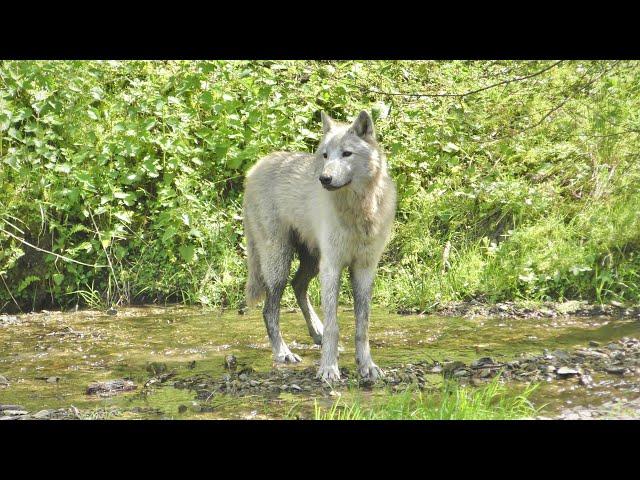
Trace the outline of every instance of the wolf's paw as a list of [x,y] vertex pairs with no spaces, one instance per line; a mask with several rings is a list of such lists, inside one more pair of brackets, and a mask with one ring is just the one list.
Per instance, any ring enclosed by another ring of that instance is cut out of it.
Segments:
[[277,363],[297,363],[301,362],[301,357],[289,351],[290,352],[283,352],[279,354],[274,356],[274,361]]
[[384,377],[384,373],[374,362],[370,360],[357,368],[361,378],[372,381],[376,381],[379,379]]
[[331,382],[340,380],[340,374],[337,363],[333,365],[325,366],[321,366],[318,371],[316,378],[326,381]]

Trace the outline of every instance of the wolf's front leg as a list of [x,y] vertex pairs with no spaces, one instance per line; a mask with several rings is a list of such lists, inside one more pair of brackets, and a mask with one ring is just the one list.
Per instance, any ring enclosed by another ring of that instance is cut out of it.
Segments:
[[337,320],[337,308],[340,280],[341,268],[334,264],[321,260],[320,263],[320,275],[322,306],[324,313],[324,329],[322,341],[322,348],[320,366],[317,377],[327,381],[340,380],[340,375],[338,367],[338,342],[339,330]]
[[370,354],[370,349],[368,333],[370,304],[372,291],[372,287],[375,275],[375,266],[371,267],[364,267],[355,265],[350,268],[350,276],[354,300],[354,309],[356,320],[356,333],[355,337],[356,361],[358,371],[363,378],[374,380],[374,381],[383,376],[383,372],[373,361]]

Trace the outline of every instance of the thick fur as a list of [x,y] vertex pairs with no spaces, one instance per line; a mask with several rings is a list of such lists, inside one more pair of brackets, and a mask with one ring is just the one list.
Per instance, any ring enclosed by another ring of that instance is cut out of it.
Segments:
[[[341,124],[322,114],[324,135],[316,154],[276,152],[259,160],[247,174],[244,199],[244,223],[247,240],[248,278],[246,289],[247,303],[252,306],[266,294],[263,314],[276,362],[295,362],[300,360],[298,356],[291,353],[281,336],[279,326],[279,303],[289,276],[291,263],[294,253],[300,257],[300,266],[292,283],[296,297],[306,321],[310,335],[323,348],[318,376],[327,380],[339,379],[337,307],[341,272],[345,267],[349,268],[354,297],[354,308],[356,319],[356,357],[360,375],[374,379],[383,374],[371,359],[368,336],[368,322],[371,291],[377,265],[389,237],[395,212],[396,196],[395,186],[388,175],[385,157],[376,142],[372,119],[367,112],[362,112],[352,125]],[[308,299],[307,288],[310,280],[319,273],[325,324],[320,321]]]

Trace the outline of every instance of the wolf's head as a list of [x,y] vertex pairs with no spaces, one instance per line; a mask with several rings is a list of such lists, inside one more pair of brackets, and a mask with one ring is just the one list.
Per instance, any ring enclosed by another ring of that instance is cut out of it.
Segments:
[[379,173],[385,169],[384,158],[377,145],[372,118],[366,111],[362,111],[351,125],[338,123],[323,112],[321,113],[324,135],[317,151],[318,160],[322,166],[319,181],[326,190],[337,190],[351,184],[351,188],[358,190],[367,186]]

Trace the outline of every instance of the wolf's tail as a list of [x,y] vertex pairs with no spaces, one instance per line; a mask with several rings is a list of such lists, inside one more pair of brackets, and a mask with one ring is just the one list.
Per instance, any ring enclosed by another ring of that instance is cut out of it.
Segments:
[[259,256],[253,241],[249,236],[247,243],[247,257],[248,277],[245,289],[246,300],[247,306],[252,307],[256,305],[263,298],[265,291],[265,287],[261,272],[260,261]]

